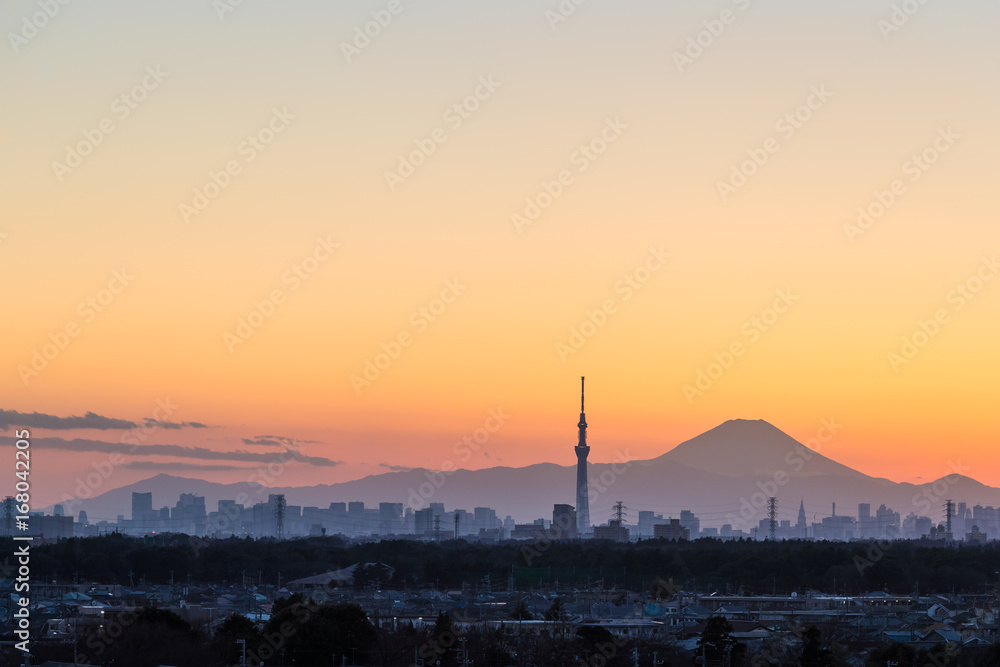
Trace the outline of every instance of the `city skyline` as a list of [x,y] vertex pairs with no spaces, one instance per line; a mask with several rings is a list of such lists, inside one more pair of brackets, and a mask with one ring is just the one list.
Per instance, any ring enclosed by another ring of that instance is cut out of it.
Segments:
[[[729,513],[727,519],[736,521],[720,525],[716,514],[682,509],[678,512],[646,510],[635,511],[616,502],[614,518],[598,524],[588,524],[585,529],[576,521],[577,513],[572,505],[555,503],[551,518],[515,519],[500,508],[481,506],[472,508],[450,507],[441,502],[427,502],[419,507],[398,502],[380,502],[369,508],[364,501],[333,501],[326,507],[289,504],[285,493],[251,494],[241,491],[232,498],[220,498],[214,510],[199,493],[180,493],[175,503],[158,506],[151,491],[132,491],[130,513],[120,513],[116,519],[91,518],[87,511],[58,503],[51,514],[31,512],[29,533],[50,540],[120,532],[137,536],[170,533],[219,538],[237,536],[289,538],[337,535],[356,537],[456,539],[469,538],[491,543],[512,539],[538,540],[542,531],[546,539],[563,540],[591,539],[627,542],[631,539],[659,538],[691,540],[706,537],[727,540],[746,538],[756,540],[863,540],[922,539],[953,544],[957,542],[980,543],[1000,538],[1000,507],[945,500],[944,517],[919,515],[912,506],[904,515],[882,501],[872,512],[873,503],[864,501],[838,511],[834,502],[829,515],[812,512],[812,521],[806,516],[805,499],[801,499],[794,524],[789,510],[762,518]],[[0,535],[12,534],[13,510],[8,521],[5,503]],[[620,535],[596,530],[610,527],[627,529]],[[683,532],[659,533],[656,527],[683,528]],[[624,520],[630,510],[636,521]]]
[[[223,498],[217,489],[209,494],[211,502],[237,503],[244,507],[267,498],[289,497],[295,508],[355,505],[363,509],[365,501],[378,506],[399,506],[399,519],[433,506],[443,513],[445,502],[458,506],[494,506],[500,513],[509,512],[521,522],[552,502],[572,513],[576,534],[589,538],[593,526],[608,525],[612,512],[610,498],[627,498],[628,506],[624,509],[652,516],[658,509],[668,520],[672,510],[703,515],[706,525],[715,529],[727,524],[741,534],[765,517],[768,497],[781,502],[775,520],[791,522],[794,512],[787,498],[800,494],[796,526],[803,528],[806,520],[805,502],[813,522],[822,517],[837,516],[836,509],[903,503],[901,515],[927,517],[936,526],[942,503],[951,503],[963,519],[966,507],[976,506],[976,518],[987,522],[980,528],[994,532],[995,517],[979,515],[979,504],[1000,503],[1000,489],[985,487],[966,475],[969,471],[954,461],[949,473],[926,485],[895,484],[890,490],[886,481],[866,476],[819,453],[837,435],[838,425],[825,419],[815,437],[803,444],[764,421],[731,420],[681,444],[652,461],[627,460],[619,449],[611,465],[585,464],[589,446],[586,445],[585,416],[581,413],[576,465],[561,466],[576,478],[575,505],[561,504],[571,499],[554,468],[532,472],[535,467],[488,469],[477,472],[453,468],[389,472],[353,483],[310,487],[268,486],[281,477],[281,469],[269,476],[265,465],[243,483],[219,488],[232,489],[234,498]],[[95,522],[108,522],[122,510],[119,490],[131,489],[151,498],[152,487],[159,497],[175,495],[175,488],[186,488],[185,495],[200,497],[204,515],[205,493],[198,490],[212,485],[190,478],[159,476],[119,488],[101,488],[100,468],[80,479],[75,494],[64,494],[56,513],[76,517],[80,510],[88,510]],[[597,503],[596,520],[590,521],[590,504]],[[119,497],[117,508],[100,498]],[[145,508],[161,518],[161,509]],[[508,491],[517,487],[519,494],[510,496]],[[587,448],[582,457],[579,442]]]

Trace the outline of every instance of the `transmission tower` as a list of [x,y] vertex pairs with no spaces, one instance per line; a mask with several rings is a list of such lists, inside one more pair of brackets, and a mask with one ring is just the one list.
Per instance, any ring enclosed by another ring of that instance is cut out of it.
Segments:
[[286,504],[285,497],[283,494],[275,495],[274,502],[274,515],[276,519],[277,535],[277,539],[282,541],[284,534],[284,523]]
[[777,497],[770,497],[768,501],[769,538],[771,541],[775,541],[776,537],[777,519]]
[[954,516],[955,508],[955,504],[952,500],[948,499],[945,506],[946,520],[946,531],[948,535],[948,539],[952,539],[952,517]]
[[622,501],[617,501],[614,506],[613,511],[615,520],[620,527],[623,523],[626,514],[625,510],[628,509],[624,506]]

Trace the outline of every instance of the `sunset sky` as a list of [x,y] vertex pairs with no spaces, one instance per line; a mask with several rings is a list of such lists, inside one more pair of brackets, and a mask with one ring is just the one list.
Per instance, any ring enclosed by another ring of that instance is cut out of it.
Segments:
[[[0,305],[4,320],[0,360],[1,449],[13,469],[12,436],[36,412],[55,417],[101,415],[76,423],[35,416],[32,482],[39,503],[58,500],[130,433],[136,447],[102,484],[104,491],[162,472],[240,482],[293,439],[309,459],[290,464],[275,485],[329,484],[402,467],[439,467],[499,410],[504,422],[464,467],[574,461],[580,375],[587,375],[591,461],[650,458],[730,418],[764,419],[804,442],[830,417],[844,426],[822,453],[863,472],[900,481],[934,481],[958,458],[982,482],[1000,487],[996,462],[1000,316],[998,200],[1000,5],[983,1],[925,3],[908,16],[887,0],[584,3],[563,17],[557,1],[278,1],[71,2],[43,21],[39,3],[18,0],[2,8],[0,136]],[[140,431],[146,418],[166,423]]]

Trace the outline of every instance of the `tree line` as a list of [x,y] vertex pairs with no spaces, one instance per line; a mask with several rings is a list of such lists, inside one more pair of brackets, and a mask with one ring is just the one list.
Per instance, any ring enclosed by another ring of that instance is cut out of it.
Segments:
[[[401,540],[355,543],[338,536],[284,540],[239,538],[202,539],[174,533],[143,538],[112,534],[98,537],[68,539],[34,547],[32,564],[35,577],[62,582],[83,581],[129,585],[179,583],[241,584],[286,582],[362,563],[382,563],[389,568],[357,583],[402,588],[432,587],[455,588],[489,581],[495,590],[508,586],[511,578],[517,590],[560,584],[647,591],[655,580],[671,580],[685,590],[757,593],[791,592],[812,589],[830,593],[857,594],[881,589],[894,593],[961,592],[980,593],[997,591],[1000,551],[997,543],[951,547],[916,541],[842,543],[838,542],[721,540],[701,539],[690,542],[647,540],[625,544],[596,541],[572,542],[479,544],[458,540],[435,542]],[[10,540],[0,540],[6,554],[13,552]]]

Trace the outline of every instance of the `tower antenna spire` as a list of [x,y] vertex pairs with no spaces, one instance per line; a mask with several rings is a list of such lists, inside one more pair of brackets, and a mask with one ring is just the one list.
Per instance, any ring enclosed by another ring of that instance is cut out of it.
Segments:
[[575,451],[578,459],[577,466],[576,505],[578,534],[582,536],[592,534],[589,510],[589,488],[587,464],[587,459],[590,449],[587,443],[587,425],[584,410],[584,401],[585,377],[581,375],[581,411],[578,425],[578,441]]

